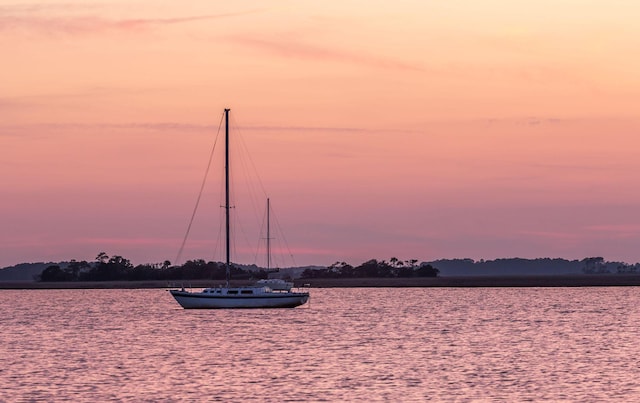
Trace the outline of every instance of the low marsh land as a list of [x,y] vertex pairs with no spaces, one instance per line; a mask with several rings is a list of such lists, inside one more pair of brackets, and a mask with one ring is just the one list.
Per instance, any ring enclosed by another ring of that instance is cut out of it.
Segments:
[[[534,287],[588,287],[611,286],[640,286],[640,274],[608,274],[606,275],[565,275],[543,276],[459,276],[428,278],[331,278],[298,279],[294,281],[296,286],[307,286],[311,288],[390,287]],[[190,288],[198,288],[214,286],[223,284],[218,280],[184,280],[169,283],[165,281],[122,281],[64,282],[37,282],[33,281],[25,282],[14,281],[0,282],[0,289],[102,289],[169,288],[181,287]],[[253,282],[247,280],[232,281],[234,285],[248,285]]]

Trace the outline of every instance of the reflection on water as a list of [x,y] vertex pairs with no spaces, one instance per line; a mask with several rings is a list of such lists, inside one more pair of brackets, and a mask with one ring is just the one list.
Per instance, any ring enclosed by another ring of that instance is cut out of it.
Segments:
[[311,306],[281,310],[182,310],[166,290],[1,290],[2,322],[0,333],[0,401],[240,401],[482,401],[630,401],[640,399],[638,350],[640,327],[638,288],[522,289],[311,289]]

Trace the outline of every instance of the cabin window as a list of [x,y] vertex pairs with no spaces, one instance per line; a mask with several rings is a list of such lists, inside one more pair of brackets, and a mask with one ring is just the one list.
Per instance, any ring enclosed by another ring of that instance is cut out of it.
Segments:
[[238,290],[229,290],[228,289],[227,294],[238,294]]
[[253,294],[253,290],[241,290],[241,294]]

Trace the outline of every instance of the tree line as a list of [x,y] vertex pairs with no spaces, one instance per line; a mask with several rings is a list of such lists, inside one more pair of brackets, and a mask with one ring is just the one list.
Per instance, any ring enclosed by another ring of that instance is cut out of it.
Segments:
[[[72,260],[65,265],[61,264],[50,265],[35,279],[44,282],[105,281],[148,281],[159,280],[168,281],[191,280],[223,280],[227,277],[224,263],[207,261],[202,259],[190,260],[181,265],[172,265],[170,261],[154,264],[142,264],[134,266],[129,260],[119,255],[109,256],[104,252],[100,252],[94,262]],[[418,265],[416,259],[402,261],[396,258],[391,258],[388,262],[374,259],[367,261],[356,267],[352,266],[345,262],[337,262],[326,268],[306,269],[302,274],[301,278],[345,278],[368,277],[436,277],[440,274],[438,269],[429,264]],[[255,267],[251,270],[232,265],[230,269],[231,277],[235,279],[262,279],[268,277],[268,271]]]
[[[129,260],[121,256],[115,255],[110,257],[102,251],[96,258],[95,262],[80,261],[72,260],[64,267],[60,265],[51,265],[44,269],[37,280],[44,282],[79,281],[138,281],[161,280],[193,280],[202,279],[223,280],[227,277],[224,263],[214,262],[207,262],[202,259],[190,260],[181,265],[171,265],[171,261],[165,261],[161,264],[142,264],[134,266]],[[232,265],[230,269],[231,277],[236,279],[247,278],[259,279],[268,277],[268,273],[263,270],[246,270]]]
[[436,277],[440,274],[438,269],[429,264],[424,264],[418,265],[416,259],[403,261],[393,257],[388,261],[372,259],[354,267],[345,262],[337,262],[324,269],[306,269],[302,274],[301,278],[351,278],[374,277],[401,277],[405,278],[410,277]]

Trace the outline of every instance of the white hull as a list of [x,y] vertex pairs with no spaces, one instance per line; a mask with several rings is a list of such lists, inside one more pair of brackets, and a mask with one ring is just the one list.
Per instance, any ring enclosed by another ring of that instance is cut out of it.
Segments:
[[184,309],[206,309],[229,308],[291,308],[302,305],[308,301],[310,295],[306,292],[290,292],[286,293],[280,292],[269,292],[256,295],[219,295],[206,292],[193,292],[178,290],[170,290],[171,294]]

